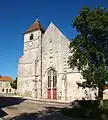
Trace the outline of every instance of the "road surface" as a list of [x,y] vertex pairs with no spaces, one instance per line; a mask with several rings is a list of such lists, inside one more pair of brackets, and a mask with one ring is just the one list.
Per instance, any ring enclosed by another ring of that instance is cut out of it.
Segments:
[[65,116],[62,115],[59,111],[60,109],[64,107],[64,106],[57,104],[51,104],[37,101],[33,101],[25,99],[10,97],[1,96],[0,99],[0,109],[1,107],[0,117],[4,119],[2,120],[61,120],[59,119],[66,120],[74,120],[76,119],[69,118]]

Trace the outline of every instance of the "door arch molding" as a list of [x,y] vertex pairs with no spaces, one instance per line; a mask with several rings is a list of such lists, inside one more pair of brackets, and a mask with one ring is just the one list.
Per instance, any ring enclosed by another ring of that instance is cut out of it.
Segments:
[[47,72],[51,70],[52,70],[56,72],[57,75],[57,71],[52,67],[51,67],[47,68],[47,69],[44,74],[44,75],[49,73]]

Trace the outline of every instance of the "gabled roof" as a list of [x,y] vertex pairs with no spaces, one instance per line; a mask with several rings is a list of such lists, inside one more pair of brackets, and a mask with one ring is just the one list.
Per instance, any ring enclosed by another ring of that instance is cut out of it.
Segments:
[[14,80],[10,77],[6,76],[0,76],[0,81],[5,81],[12,82]]
[[[57,38],[57,36],[63,38],[61,39],[66,39],[68,44],[69,44],[69,40],[68,39],[61,31],[56,25],[51,22],[45,32],[43,37],[45,37],[47,33],[48,34],[53,34],[53,36],[56,36]],[[51,33],[52,32],[54,33]],[[55,35],[55,34],[56,34],[57,35]]]
[[30,27],[25,33],[31,32],[35,30],[41,30],[43,34],[45,31],[42,27],[38,19],[30,26]]

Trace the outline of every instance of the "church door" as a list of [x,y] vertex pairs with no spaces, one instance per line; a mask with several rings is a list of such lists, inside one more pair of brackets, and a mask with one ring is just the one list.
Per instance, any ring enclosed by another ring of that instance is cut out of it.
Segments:
[[57,90],[56,86],[57,82],[57,76],[55,71],[51,69],[48,73],[48,99],[57,99]]

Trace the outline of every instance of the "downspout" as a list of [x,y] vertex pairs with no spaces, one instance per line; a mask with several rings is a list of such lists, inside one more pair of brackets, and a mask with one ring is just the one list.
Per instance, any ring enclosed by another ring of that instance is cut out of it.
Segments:
[[35,61],[35,75],[34,88],[34,93],[36,96],[37,99],[37,80],[36,75],[36,71],[37,59]]
[[41,35],[41,100],[42,98],[42,33]]

